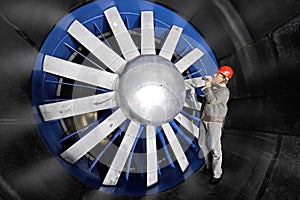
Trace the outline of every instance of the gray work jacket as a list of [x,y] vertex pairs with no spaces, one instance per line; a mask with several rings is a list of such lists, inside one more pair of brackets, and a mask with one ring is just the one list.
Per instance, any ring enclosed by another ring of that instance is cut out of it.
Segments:
[[226,84],[219,84],[213,83],[212,82],[211,87],[206,87],[202,88],[202,90],[205,96],[205,101],[203,107],[201,119],[206,122],[214,122],[223,123],[228,109],[227,107],[227,103],[229,98],[229,90],[226,86]]

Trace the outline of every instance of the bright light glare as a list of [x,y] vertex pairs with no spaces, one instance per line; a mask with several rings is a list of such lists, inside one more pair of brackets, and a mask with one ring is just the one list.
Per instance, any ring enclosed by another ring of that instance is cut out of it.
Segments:
[[147,85],[149,86],[145,86],[138,90],[134,95],[135,100],[137,101],[136,103],[140,105],[146,109],[147,110],[157,105],[162,105],[167,99],[166,95],[165,94],[166,90],[163,86],[157,85]]

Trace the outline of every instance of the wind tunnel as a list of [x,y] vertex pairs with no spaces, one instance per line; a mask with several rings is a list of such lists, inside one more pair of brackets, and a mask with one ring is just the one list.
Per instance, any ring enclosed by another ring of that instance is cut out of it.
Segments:
[[[300,50],[299,17],[300,3],[296,1],[228,1],[224,0],[178,1],[36,1],[13,1],[1,2],[1,85],[1,133],[0,198],[5,199],[297,199],[299,195],[299,126],[298,103],[300,99],[298,81]],[[198,171],[204,160],[198,157],[197,136],[197,125],[200,114],[195,101],[189,97],[190,88],[185,88],[192,82],[201,88],[200,76],[213,74],[219,64],[229,64],[234,70],[234,77],[229,83],[231,94],[222,140],[224,161],[223,165],[224,175],[220,183],[214,186],[208,184],[208,179]],[[60,105],[71,107],[62,111]],[[153,108],[148,114],[146,106]],[[154,66],[155,70],[148,69]]]

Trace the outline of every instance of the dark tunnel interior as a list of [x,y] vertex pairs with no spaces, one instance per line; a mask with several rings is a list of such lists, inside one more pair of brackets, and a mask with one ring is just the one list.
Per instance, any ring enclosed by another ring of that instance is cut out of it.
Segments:
[[294,0],[197,0],[152,0],[152,2],[162,5],[174,11],[192,24],[205,39],[214,53],[220,65],[231,65],[235,72],[234,77],[229,83],[231,93],[228,105],[229,109],[224,128],[222,138],[224,177],[217,186],[208,185],[208,180],[198,171],[181,184],[165,192],[141,197],[126,197],[111,195],[95,190],[80,182],[69,174],[49,152],[43,142],[33,116],[31,101],[31,78],[33,67],[41,45],[52,28],[61,18],[74,9],[90,2],[82,0],[11,0],[0,2],[0,38],[1,42],[0,57],[0,67],[1,71],[0,86],[1,90],[0,119],[0,199],[49,199],[53,200],[80,199],[88,200],[95,199],[204,199],[300,199],[300,117],[299,112],[300,88],[298,84],[300,73],[300,0]]

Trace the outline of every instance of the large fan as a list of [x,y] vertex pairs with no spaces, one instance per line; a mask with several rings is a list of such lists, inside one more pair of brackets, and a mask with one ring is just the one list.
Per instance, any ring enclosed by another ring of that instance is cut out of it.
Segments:
[[163,191],[180,183],[201,166],[204,160],[198,157],[199,149],[197,145],[198,129],[201,103],[194,98],[193,92],[201,93],[200,89],[204,83],[200,76],[210,75],[218,68],[214,56],[202,37],[183,19],[171,11],[150,2],[132,1],[128,2],[122,1],[113,2],[107,1],[99,1],[80,7],[61,20],[54,28],[45,41],[38,57],[33,75],[33,104],[41,132],[48,146],[52,152],[71,173],[84,182],[108,192],[126,195],[139,195]]

